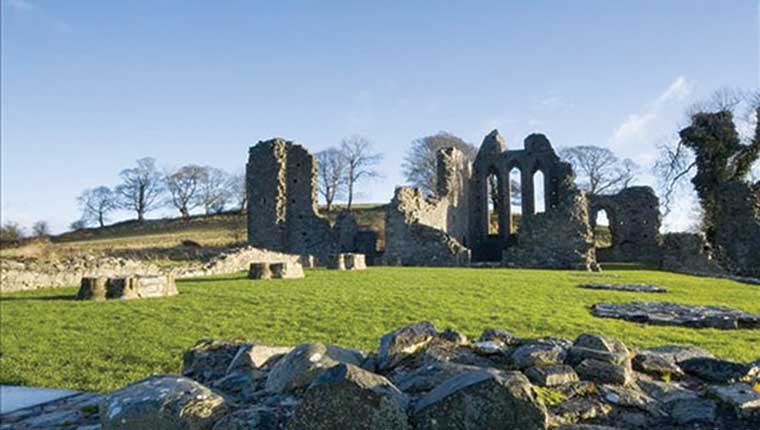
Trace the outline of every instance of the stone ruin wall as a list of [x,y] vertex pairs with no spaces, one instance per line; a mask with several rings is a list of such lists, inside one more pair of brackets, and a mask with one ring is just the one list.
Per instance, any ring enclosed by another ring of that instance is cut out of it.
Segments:
[[[438,155],[438,188],[435,196],[426,197],[417,188],[399,187],[387,208],[386,231],[387,241],[385,259],[387,264],[432,266],[469,264],[471,260],[499,262],[509,266],[565,268],[594,267],[595,263],[585,196],[574,186],[572,170],[569,164],[561,162],[544,135],[531,135],[525,141],[525,150],[508,151],[501,135],[495,130],[485,138],[474,164],[466,161],[461,152],[451,149],[441,150]],[[513,167],[518,167],[522,173],[523,217],[521,232],[514,234],[511,226],[509,173]],[[488,177],[491,173],[497,176],[498,196],[498,212],[499,234],[489,236]],[[544,173],[545,203],[546,213],[535,214],[533,176],[538,169]]]
[[742,181],[734,181],[721,185],[718,197],[718,222],[716,223],[714,245],[717,257],[723,266],[732,273],[743,276],[760,277],[760,182],[753,184]]
[[611,246],[607,248],[597,248],[596,252],[598,261],[603,262],[638,262],[654,264],[659,264],[662,258],[661,238],[660,236],[661,216],[659,208],[659,200],[652,188],[644,186],[628,187],[615,195],[589,195],[589,219],[592,229],[596,226],[597,215],[602,209],[607,214],[611,236]]
[[219,255],[207,263],[192,263],[168,269],[162,268],[150,262],[110,257],[97,258],[92,256],[71,258],[60,262],[49,263],[30,261],[0,260],[0,293],[50,288],[79,286],[83,277],[121,277],[135,275],[154,275],[169,274],[177,278],[183,278],[234,273],[248,270],[250,263],[255,261],[264,262],[286,262],[293,264],[301,262],[301,256],[276,252],[250,247],[244,247]]
[[[523,150],[508,150],[506,142],[495,129],[484,140],[474,164],[474,172],[470,187],[470,233],[474,259],[480,260],[501,261],[504,265],[520,267],[569,268],[595,268],[595,260],[588,219],[586,196],[575,186],[573,172],[570,164],[560,161],[545,135],[533,134],[525,138]],[[510,182],[510,172],[518,167],[521,177],[522,212],[519,229],[514,225],[511,212],[512,186]],[[498,191],[498,233],[494,235],[489,234],[488,175],[496,175]],[[535,202],[534,175],[539,171],[543,173],[544,211],[537,214]]]
[[467,265],[470,261],[470,252],[462,243],[466,241],[469,208],[465,193],[470,174],[470,167],[461,151],[451,148],[440,150],[437,156],[437,167],[438,171],[437,192],[435,196],[424,196],[419,189],[411,187],[398,187],[391,202],[386,208],[386,247],[384,255],[384,264],[395,265],[434,266],[456,266]]
[[[316,257],[318,261],[326,261],[340,250],[340,234],[334,232],[328,220],[319,214],[317,208],[316,163],[314,157],[302,146],[279,138],[261,142],[250,148],[246,174],[248,198],[248,242],[252,246],[269,250]],[[345,225],[341,224],[340,232],[345,232]]]

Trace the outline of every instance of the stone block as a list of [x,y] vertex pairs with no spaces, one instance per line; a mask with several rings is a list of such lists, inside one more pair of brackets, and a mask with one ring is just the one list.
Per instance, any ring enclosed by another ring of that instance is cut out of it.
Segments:
[[156,375],[121,389],[108,395],[99,405],[102,430],[207,430],[227,411],[227,406],[223,397],[216,394],[206,387],[190,379],[173,375]]
[[493,369],[484,369],[455,376],[442,384],[418,400],[412,413],[415,428],[419,430],[456,430],[464,428],[481,429],[501,429],[542,430],[546,428],[548,419],[546,407],[535,395],[528,379],[519,372],[500,372]]
[[92,278],[88,277],[82,278],[80,289],[76,296],[76,300],[107,300],[105,299],[124,300],[173,296],[178,294],[174,278],[172,275],[157,276],[133,275],[133,276],[109,278],[100,277]]
[[345,254],[345,265],[347,270],[365,270],[367,266],[366,265],[366,259],[364,254],[352,253],[348,253],[350,254]]
[[248,278],[257,280],[280,279],[290,279],[303,278],[304,276],[303,268],[300,262],[296,261],[282,261],[278,262],[256,262],[250,263]]
[[367,371],[350,364],[340,364],[325,371],[306,391],[302,401],[296,409],[293,421],[295,430],[371,429],[384,430],[404,430],[409,428],[406,409],[409,398],[384,377]]

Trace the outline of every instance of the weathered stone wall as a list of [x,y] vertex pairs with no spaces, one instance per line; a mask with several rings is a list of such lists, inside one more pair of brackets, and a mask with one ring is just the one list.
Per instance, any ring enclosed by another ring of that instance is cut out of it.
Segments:
[[[508,150],[504,139],[495,129],[485,138],[474,163],[469,195],[471,211],[469,221],[473,259],[477,261],[503,261],[506,265],[515,266],[564,268],[593,266],[595,261],[593,250],[589,249],[588,209],[576,205],[586,205],[585,197],[578,191],[573,182],[573,173],[570,165],[561,161],[554,151],[548,139],[543,134],[533,134],[525,138],[523,150]],[[522,210],[519,230],[514,225],[511,211],[512,187],[509,173],[515,168],[519,169],[521,177]],[[498,221],[498,234],[489,234],[489,210],[488,177],[495,174],[498,187],[496,209]],[[543,174],[544,202],[544,212],[536,214],[534,177],[539,170]]]
[[156,265],[146,262],[109,257],[103,258],[79,257],[51,263],[31,261],[0,260],[0,292],[9,292],[39,289],[37,288],[75,286],[79,285],[83,277],[111,277],[126,276],[137,273],[148,275],[156,275],[161,273],[161,269]]
[[540,268],[597,270],[593,242],[593,234],[588,222],[588,202],[584,193],[574,187],[571,173],[562,184],[558,193],[559,198],[551,210],[523,218],[517,237],[517,244],[509,247],[503,252],[503,262],[504,266]]
[[667,233],[662,236],[662,257],[660,265],[661,269],[675,272],[686,273],[690,273],[694,272],[699,273],[724,273],[712,256],[712,249],[702,234],[682,233]]
[[469,206],[465,194],[470,168],[461,151],[451,148],[440,150],[437,159],[438,173],[437,196],[425,197],[420,190],[412,187],[400,187],[396,189],[393,200],[386,208],[386,245],[384,257],[385,264],[396,265],[437,266],[454,266],[467,264],[470,260],[469,250],[462,244],[467,242]]
[[386,209],[386,247],[383,258],[387,265],[436,266],[457,266],[469,264],[470,259],[469,250],[453,237],[445,232],[447,213],[447,199],[425,198],[419,189],[408,187],[398,187],[393,199]]
[[303,146],[278,138],[261,142],[250,148],[247,169],[248,215],[248,241],[252,246],[276,251],[316,256],[318,260],[325,260],[339,251],[339,247],[328,220],[318,214],[317,205],[316,172],[317,166],[314,158]]
[[593,229],[596,224],[596,218],[599,211],[604,210],[608,217],[611,236],[611,246],[607,248],[597,248],[596,253],[598,261],[658,263],[661,259],[660,234],[661,217],[659,209],[659,200],[651,187],[641,186],[627,188],[614,195],[589,195],[590,214],[589,221]]
[[716,254],[722,265],[731,272],[743,276],[760,277],[760,182],[754,185],[747,182],[735,181],[721,185],[718,195],[717,223],[714,225]]
[[221,254],[207,263],[191,263],[169,269],[163,269],[149,262],[108,257],[103,258],[87,257],[73,258],[57,262],[49,262],[0,260],[0,292],[10,292],[55,287],[69,287],[79,285],[83,277],[122,277],[136,274],[147,275],[171,274],[177,278],[182,278],[240,272],[247,271],[250,263],[255,261],[300,263],[301,259],[299,255],[281,253],[250,247],[246,247]]

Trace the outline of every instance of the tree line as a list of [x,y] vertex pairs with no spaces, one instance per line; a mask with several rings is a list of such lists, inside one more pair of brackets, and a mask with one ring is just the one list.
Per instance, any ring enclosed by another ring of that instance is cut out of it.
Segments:
[[[229,173],[215,167],[190,164],[162,171],[157,167],[155,158],[146,157],[136,161],[133,166],[122,170],[119,175],[121,182],[114,187],[100,186],[84,190],[77,199],[82,215],[69,226],[73,230],[92,226],[103,227],[109,222],[111,214],[118,209],[134,212],[138,221],[144,220],[147,213],[162,208],[175,208],[183,218],[189,217],[194,210],[200,209],[206,214],[219,213],[229,208],[245,210],[247,197],[244,172]],[[351,210],[357,195],[357,186],[366,181],[382,177],[378,167],[384,155],[374,151],[371,141],[363,136],[355,135],[342,139],[339,144],[316,153],[317,165],[317,190],[329,212],[337,202],[346,201],[346,210]],[[573,164],[580,187],[591,193],[612,193],[628,186],[635,178],[636,165],[628,159],[619,159],[610,149],[594,146],[577,146],[559,149],[560,156]],[[438,150],[453,147],[463,152],[468,161],[474,161],[478,147],[449,132],[440,132],[413,140],[408,148],[402,167],[406,182],[431,196],[435,193],[437,177],[436,159]],[[18,223],[6,222],[0,229],[0,241],[13,241],[28,236]],[[51,234],[47,221],[39,221],[32,226],[32,237],[41,237]],[[513,203],[519,205],[521,200],[519,187],[513,185]],[[492,195],[495,209],[497,196]]]
[[121,182],[114,187],[100,186],[84,190],[77,199],[82,215],[80,219],[71,224],[71,229],[78,229],[90,226],[104,227],[112,212],[120,209],[134,212],[138,221],[143,221],[147,213],[162,208],[172,208],[177,210],[183,218],[188,218],[193,210],[201,208],[205,214],[219,213],[231,207],[241,209],[246,207],[245,177],[242,172],[233,174],[215,167],[192,164],[162,171],[158,169],[154,158],[146,157],[136,161],[135,165],[121,171],[119,175]]

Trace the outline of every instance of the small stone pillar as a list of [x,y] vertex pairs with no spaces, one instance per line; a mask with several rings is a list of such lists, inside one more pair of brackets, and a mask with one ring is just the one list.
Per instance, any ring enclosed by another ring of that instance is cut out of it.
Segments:
[[345,254],[340,253],[331,258],[328,264],[328,269],[337,270],[346,270]]
[[347,270],[366,270],[366,260],[364,254],[354,253],[345,254],[344,260],[345,264]]
[[263,279],[267,280],[273,278],[273,274],[269,263],[260,262],[250,263],[250,266],[248,276],[249,279]]
[[81,281],[80,287],[75,300],[106,300],[108,278],[104,277],[83,277]]

